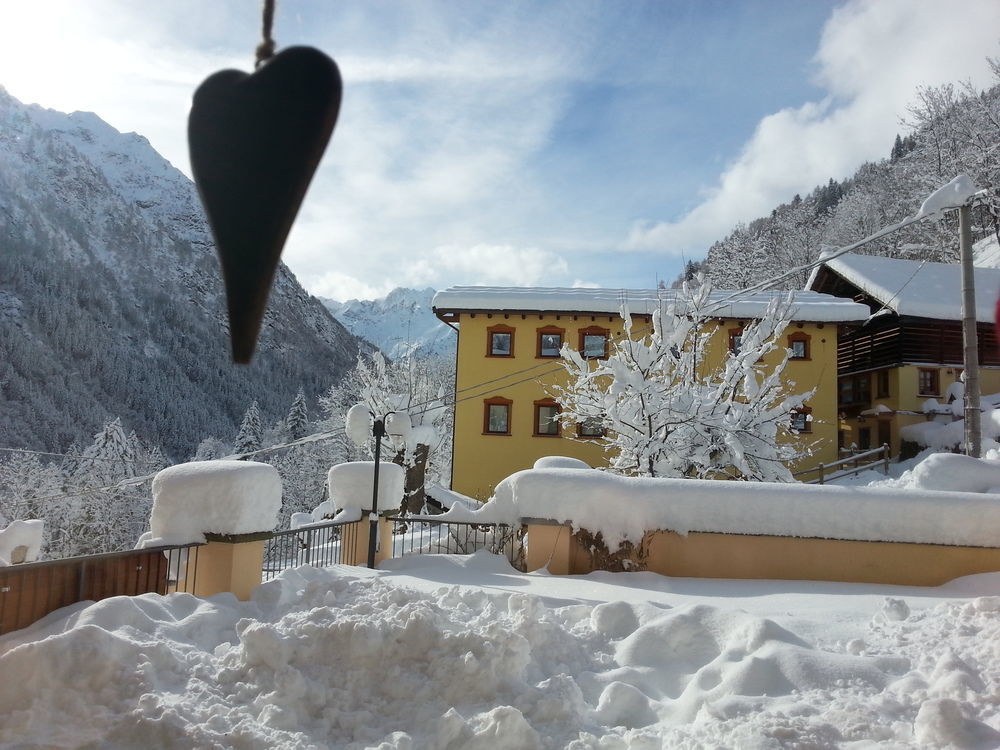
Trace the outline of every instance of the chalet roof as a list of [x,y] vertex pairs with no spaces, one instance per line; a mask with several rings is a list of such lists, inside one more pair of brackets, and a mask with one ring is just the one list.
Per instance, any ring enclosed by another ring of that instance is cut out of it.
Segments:
[[[848,253],[829,260],[813,272],[807,285],[812,288],[817,287],[826,268],[882,305],[900,315],[947,320],[961,320],[961,266],[957,264],[933,263]],[[1000,268],[975,267],[977,321],[992,322],[1000,288]]]
[[[539,287],[456,286],[437,293],[431,303],[436,313],[475,311],[564,312],[618,314],[622,303],[627,302],[631,314],[650,314],[664,300],[670,302],[676,294],[676,290],[570,288]],[[842,322],[865,320],[870,314],[868,307],[844,298],[812,291],[793,292],[794,320],[824,322]],[[788,291],[765,291],[746,294],[726,302],[713,313],[714,318],[759,318],[773,298],[786,296]],[[710,302],[720,301],[732,295],[734,291],[716,290],[711,293]]]

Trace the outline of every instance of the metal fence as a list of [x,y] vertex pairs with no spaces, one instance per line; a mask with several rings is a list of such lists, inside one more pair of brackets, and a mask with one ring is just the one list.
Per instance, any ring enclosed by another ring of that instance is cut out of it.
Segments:
[[197,575],[198,544],[109,553],[14,565],[0,568],[0,635],[29,625],[55,610],[81,601],[98,600],[121,595],[129,596],[148,593],[194,592]]
[[310,525],[306,527],[275,532],[266,540],[262,581],[272,580],[284,569],[301,565],[327,566],[355,560],[359,533],[359,522],[332,522]]
[[393,541],[392,558],[418,554],[469,554],[484,549],[496,554],[505,556],[515,569],[525,571],[525,526],[517,525],[440,521],[424,517],[395,517],[387,519],[393,523],[392,537]]

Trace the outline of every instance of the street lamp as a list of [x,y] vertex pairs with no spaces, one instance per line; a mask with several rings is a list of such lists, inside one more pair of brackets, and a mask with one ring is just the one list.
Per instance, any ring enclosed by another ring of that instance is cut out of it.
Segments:
[[[372,500],[369,518],[368,568],[374,568],[377,536],[379,478],[382,438],[387,435],[403,438],[408,437],[411,425],[409,415],[404,412],[389,411],[380,419],[364,404],[357,404],[348,411],[345,421],[345,429],[349,436],[356,444],[361,445],[367,440],[369,427],[375,441]],[[387,430],[387,423],[392,431]]]

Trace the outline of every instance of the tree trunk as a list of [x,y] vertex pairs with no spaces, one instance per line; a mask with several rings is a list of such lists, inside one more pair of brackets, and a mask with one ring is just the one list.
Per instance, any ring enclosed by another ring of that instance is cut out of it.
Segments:
[[404,496],[400,512],[406,514],[418,514],[423,510],[425,499],[425,492],[424,487],[427,461],[429,456],[429,446],[422,444],[418,444],[414,452],[412,465],[408,465],[404,462],[405,450],[398,452],[392,462],[404,467],[405,473]]

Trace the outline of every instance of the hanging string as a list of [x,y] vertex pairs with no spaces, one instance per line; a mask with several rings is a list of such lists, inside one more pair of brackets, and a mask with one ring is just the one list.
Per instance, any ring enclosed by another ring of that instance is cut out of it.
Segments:
[[264,0],[263,7],[262,30],[262,40],[256,49],[256,57],[255,68],[259,68],[264,63],[274,56],[276,44],[272,36],[272,29],[275,6],[275,0]]

